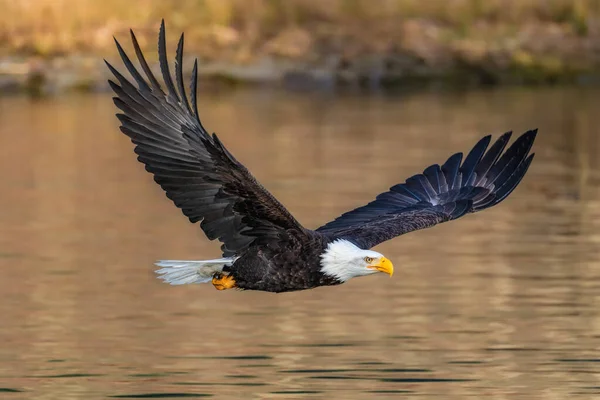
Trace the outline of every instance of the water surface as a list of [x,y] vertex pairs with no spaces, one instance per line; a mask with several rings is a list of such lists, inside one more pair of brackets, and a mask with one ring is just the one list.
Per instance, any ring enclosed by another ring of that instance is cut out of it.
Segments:
[[136,160],[130,142],[119,133],[110,96],[76,96],[39,100],[0,98],[0,317],[0,397],[9,399],[202,398],[306,399],[474,398],[514,399],[537,398],[593,398],[600,394],[600,143],[599,91],[576,89],[507,89],[462,93],[430,93],[378,96],[274,93],[259,91],[203,94],[200,106],[206,127],[219,133],[228,148],[308,227],[316,227],[347,210],[370,201],[374,195],[458,151],[466,151],[484,134],[540,128],[533,165],[519,188],[501,206],[426,230],[413,233],[377,247],[397,266],[393,279],[380,275],[356,279],[342,286],[287,294],[230,291],[218,292],[210,285],[179,287],[166,286],[153,276],[152,262],[162,258],[218,258],[219,244],[207,241],[198,227],[188,223]]

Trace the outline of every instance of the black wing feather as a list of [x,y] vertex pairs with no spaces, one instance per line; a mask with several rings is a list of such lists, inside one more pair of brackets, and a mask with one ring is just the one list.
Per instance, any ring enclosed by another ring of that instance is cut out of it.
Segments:
[[439,165],[435,164],[426,169],[423,173],[435,191],[439,193],[445,188],[447,187],[446,181],[444,176]]
[[441,168],[442,172],[445,176],[448,187],[448,190],[452,190],[453,188],[459,186],[460,184],[458,181],[458,173],[462,159],[463,155],[462,153],[457,153],[452,156],[445,162]]
[[512,132],[507,132],[499,138],[485,154],[477,166],[475,170],[478,178],[477,185],[482,184],[482,183],[490,169],[498,160],[504,150],[510,139]]
[[518,185],[530,166],[534,154],[529,154],[538,130],[530,130],[521,136],[502,154],[511,136],[510,132],[504,134],[488,149],[491,137],[487,136],[481,139],[469,153],[461,165],[462,153],[457,153],[452,156],[440,167],[436,164],[426,168],[423,173],[408,178],[405,183],[392,186],[390,190],[377,196],[375,200],[366,205],[343,214],[336,219],[316,230],[333,238],[345,238],[364,248],[369,248],[394,237],[418,229],[422,229],[443,222],[459,218],[467,213],[479,211],[493,206],[504,200]]
[[192,73],[192,79],[190,85],[191,94],[190,94],[193,112],[199,125],[204,132],[207,132],[202,125],[199,118],[199,114],[197,104],[197,74],[198,68],[197,59],[195,59],[193,68]]
[[129,58],[116,38],[113,37],[115,43],[120,56],[130,74],[131,74],[142,91],[149,91],[151,90],[147,83],[141,75],[137,70]]
[[294,218],[251,174],[225,147],[215,134],[209,135],[200,122],[197,109],[197,60],[194,65],[189,106],[184,87],[182,65],[184,40],[182,35],[179,41],[176,54],[175,77],[176,87],[170,73],[166,53],[165,27],[162,21],[158,41],[160,67],[168,95],[164,92],[146,61],[133,32],[131,36],[137,58],[146,76],[147,81],[133,64],[119,43],[115,40],[118,52],[124,64],[136,83],[137,87],[107,62],[108,67],[118,82],[108,81],[115,94],[114,103],[123,112],[116,115],[121,123],[121,130],[135,145],[135,153],[167,195],[192,223],[198,222],[209,239],[220,239],[224,256],[239,254],[252,245],[278,239],[283,231],[294,230],[300,234],[307,232]]
[[154,90],[160,93],[163,93],[161,86],[151,70],[145,59],[133,30],[130,30],[130,34],[133,46],[137,57],[140,64],[146,75],[150,81],[153,89]]
[[183,56],[184,38],[184,34],[182,33],[179,40],[176,52],[176,78],[179,92],[182,98],[182,102],[185,106],[187,110],[191,115],[192,111],[187,98],[183,77]]
[[166,38],[164,20],[162,20],[159,32],[158,47],[158,51],[159,61],[160,67],[165,84],[169,93],[169,96],[174,102],[179,103],[180,100],[174,85],[172,79],[169,68],[166,52]]
[[460,168],[461,180],[461,186],[468,186],[472,184],[471,181],[473,180],[475,168],[481,160],[491,140],[491,136],[489,135],[482,138],[473,148],[468,154]]

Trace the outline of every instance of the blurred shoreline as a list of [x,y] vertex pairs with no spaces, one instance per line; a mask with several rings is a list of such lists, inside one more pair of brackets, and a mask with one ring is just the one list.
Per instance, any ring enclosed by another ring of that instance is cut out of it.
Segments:
[[24,0],[18,3],[0,0],[5,11],[0,18],[0,92],[58,93],[66,91],[106,91],[109,75],[102,58],[120,67],[112,39],[113,34],[131,54],[128,28],[134,29],[149,61],[156,61],[156,37],[161,17],[166,20],[170,60],[174,60],[175,48],[180,31],[186,33],[185,70],[189,74],[194,57],[199,57],[201,80],[227,84],[264,84],[303,89],[327,89],[347,86],[376,89],[410,86],[467,86],[521,84],[584,84],[600,82],[600,2],[592,0],[455,0],[419,2],[411,0],[334,0],[328,1],[306,0],[273,1],[261,0],[176,0],[169,2],[151,0],[129,3],[113,0],[98,2],[90,0]]

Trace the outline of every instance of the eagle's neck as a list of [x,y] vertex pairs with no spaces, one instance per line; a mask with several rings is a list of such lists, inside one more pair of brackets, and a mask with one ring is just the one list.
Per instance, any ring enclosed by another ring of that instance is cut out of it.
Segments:
[[349,268],[357,257],[360,257],[363,250],[347,240],[342,239],[338,239],[328,244],[328,245],[321,255],[321,272],[326,275],[334,278],[342,282],[344,282],[358,275],[353,268]]

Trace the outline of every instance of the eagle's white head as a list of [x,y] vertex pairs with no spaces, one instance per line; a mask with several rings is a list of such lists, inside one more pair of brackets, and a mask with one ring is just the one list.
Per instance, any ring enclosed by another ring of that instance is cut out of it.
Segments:
[[352,243],[344,239],[340,239],[330,243],[321,256],[321,272],[326,275],[334,277],[344,282],[354,277],[369,275],[378,272],[384,272],[392,276],[393,272],[393,264],[385,257],[381,254],[374,251],[361,249]]

